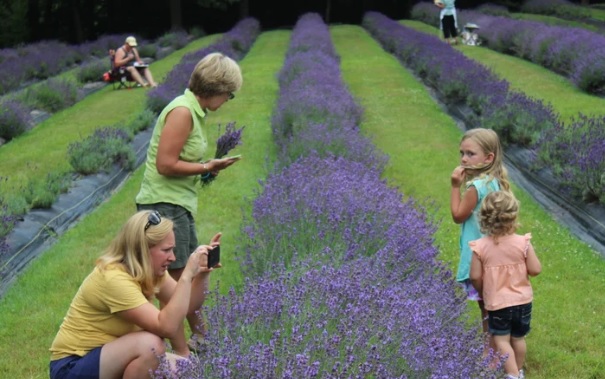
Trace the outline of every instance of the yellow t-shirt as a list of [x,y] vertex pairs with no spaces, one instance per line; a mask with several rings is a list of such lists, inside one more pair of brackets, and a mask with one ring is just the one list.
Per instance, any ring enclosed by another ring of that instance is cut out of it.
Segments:
[[138,326],[119,317],[114,313],[136,308],[148,302],[143,293],[141,287],[133,278],[121,268],[117,267],[105,271],[95,268],[83,282],[74,298],[55,338],[50,349],[52,361],[72,355],[83,356],[91,350],[104,345],[128,333],[141,330]]

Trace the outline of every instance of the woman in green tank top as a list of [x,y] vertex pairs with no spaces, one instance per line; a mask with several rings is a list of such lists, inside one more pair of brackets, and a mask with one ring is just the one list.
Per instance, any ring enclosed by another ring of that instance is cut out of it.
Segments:
[[[206,132],[202,121],[208,111],[216,111],[226,102],[234,98],[234,92],[240,90],[243,80],[240,68],[234,60],[220,53],[211,53],[197,63],[191,75],[188,86],[183,95],[177,97],[162,111],[156,123],[147,153],[144,176],[136,200],[138,210],[155,210],[175,223],[175,232],[176,246],[174,250],[176,259],[169,268],[169,274],[178,281],[186,264],[189,255],[198,245],[194,218],[197,214],[199,175],[208,174],[216,175],[237,161],[237,158],[212,159],[208,160]],[[201,330],[198,316],[194,313],[187,316],[193,332]]]

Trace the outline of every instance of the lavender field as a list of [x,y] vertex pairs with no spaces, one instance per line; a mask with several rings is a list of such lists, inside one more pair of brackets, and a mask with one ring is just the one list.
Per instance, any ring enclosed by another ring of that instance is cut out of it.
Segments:
[[[210,325],[208,351],[178,377],[200,378],[497,378],[501,374],[490,369],[481,355],[482,343],[476,309],[471,309],[451,275],[456,263],[458,229],[448,218],[449,174],[456,163],[460,129],[429,95],[420,78],[441,83],[449,100],[467,101],[475,112],[475,123],[496,128],[506,142],[532,145],[544,139],[543,131],[561,127],[553,107],[510,87],[506,81],[432,37],[402,29],[397,22],[370,12],[361,26],[327,26],[317,14],[305,14],[291,31],[263,32],[251,19],[225,35],[249,47],[238,50],[246,82],[236,101],[209,117],[208,124],[245,124],[242,165],[213,183],[200,197],[200,239],[218,230],[224,231],[225,267],[213,275],[217,287],[205,309]],[[523,227],[534,233],[536,248],[546,269],[534,283],[536,291],[535,330],[530,333],[527,378],[604,378],[603,299],[605,264],[590,248],[573,238],[516,186],[523,208]],[[48,345],[82,276],[87,274],[102,247],[133,209],[132,199],[142,175],[139,169],[115,196],[66,234],[37,261],[1,301],[0,321],[6,326],[0,333],[0,377],[45,377]],[[184,83],[176,67],[157,90],[149,91],[146,107],[160,107]],[[28,352],[9,352],[9,336],[23,324],[28,325]],[[60,290],[47,285],[59,275],[68,278]],[[443,59],[450,59],[457,69],[448,73],[443,71]],[[50,310],[46,315],[31,308],[42,303]],[[26,367],[18,364],[26,355],[32,363]],[[18,321],[8,313],[24,315]]]

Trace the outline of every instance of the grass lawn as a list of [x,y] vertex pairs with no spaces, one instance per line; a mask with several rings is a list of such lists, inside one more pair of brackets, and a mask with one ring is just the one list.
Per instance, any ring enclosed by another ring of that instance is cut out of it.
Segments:
[[[384,176],[395,186],[399,187],[403,193],[418,199],[429,199],[437,208],[435,218],[442,221],[436,237],[443,259],[452,264],[453,269],[457,263],[459,226],[453,223],[449,214],[450,173],[458,161],[458,144],[462,133],[451,119],[442,113],[421,84],[390,55],[383,52],[380,46],[362,29],[356,26],[340,26],[331,28],[334,42],[341,57],[343,76],[351,91],[366,109],[362,130],[373,139],[377,146],[392,158]],[[522,190],[514,186],[514,191],[522,203],[520,232],[532,232],[534,245],[543,265],[543,273],[533,281],[535,291],[534,328],[528,339],[527,375],[532,378],[605,378],[604,344],[605,300],[601,294],[605,289],[605,262],[590,248],[576,239],[563,227],[559,225]],[[475,306],[469,306],[469,312],[479,319],[479,313]]]

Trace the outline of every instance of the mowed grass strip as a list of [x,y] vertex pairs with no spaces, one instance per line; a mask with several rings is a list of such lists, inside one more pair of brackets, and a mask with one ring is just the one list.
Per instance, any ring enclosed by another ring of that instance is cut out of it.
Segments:
[[[543,67],[530,62],[510,55],[502,54],[488,48],[462,45],[455,47],[468,57],[480,63],[489,68],[496,74],[510,83],[512,89],[522,92],[531,97],[552,105],[556,112],[560,114],[562,120],[567,120],[581,113],[588,115],[605,115],[605,99],[585,93],[573,85],[570,80]],[[404,20],[400,24],[418,31],[439,36],[439,29],[418,21]]]
[[[386,53],[362,28],[355,26],[338,26],[331,29],[335,45],[340,56],[343,76],[351,91],[366,109],[362,129],[391,160],[384,174],[391,184],[400,188],[403,193],[432,206],[434,218],[442,222],[435,237],[443,258],[455,270],[458,259],[458,239],[460,227],[452,222],[449,211],[450,173],[458,163],[458,147],[462,132],[431,98],[424,87],[391,55]],[[537,379],[558,378],[605,378],[604,352],[605,336],[603,328],[605,320],[605,261],[586,245],[573,237],[565,227],[560,225],[521,189],[513,185],[513,190],[521,202],[521,233],[531,232],[536,250],[543,264],[543,273],[532,281],[535,293],[533,320],[533,329],[528,338],[527,376]],[[475,305],[469,303],[469,312],[479,323],[479,314]]]
[[[14,193],[34,177],[44,177],[50,172],[65,172],[71,170],[67,157],[67,150],[69,145],[92,134],[97,128],[131,121],[141,111],[145,108],[147,89],[139,88],[124,90],[114,90],[109,86],[85,98],[71,107],[54,114],[27,133],[0,147],[0,177],[6,180],[0,188],[0,195]],[[193,41],[185,47],[150,65],[153,75],[160,83],[173,66],[177,64],[186,53],[198,50],[216,40],[220,35],[212,35]]]
[[[108,245],[126,219],[135,212],[134,198],[139,189],[143,169],[139,168],[112,197],[65,234],[24,272],[0,301],[0,378],[48,378],[49,348],[73,297],[82,281],[94,267],[94,261]],[[237,121],[238,126],[245,125],[243,144],[236,151],[244,156],[242,160],[221,174],[217,180],[201,192],[199,213],[197,219],[200,240],[205,241],[216,231],[223,232],[223,247],[221,257],[224,267],[212,275],[213,284],[220,284],[221,293],[241,285],[242,277],[234,255],[244,212],[248,212],[260,179],[267,177],[267,162],[275,159],[270,122],[271,115],[277,96],[278,86],[276,76],[283,63],[290,36],[286,30],[262,34],[241,64],[245,83],[235,99],[208,116],[206,123],[212,130],[216,124]],[[143,109],[141,103],[132,110]],[[208,137],[214,138],[211,130]]]

